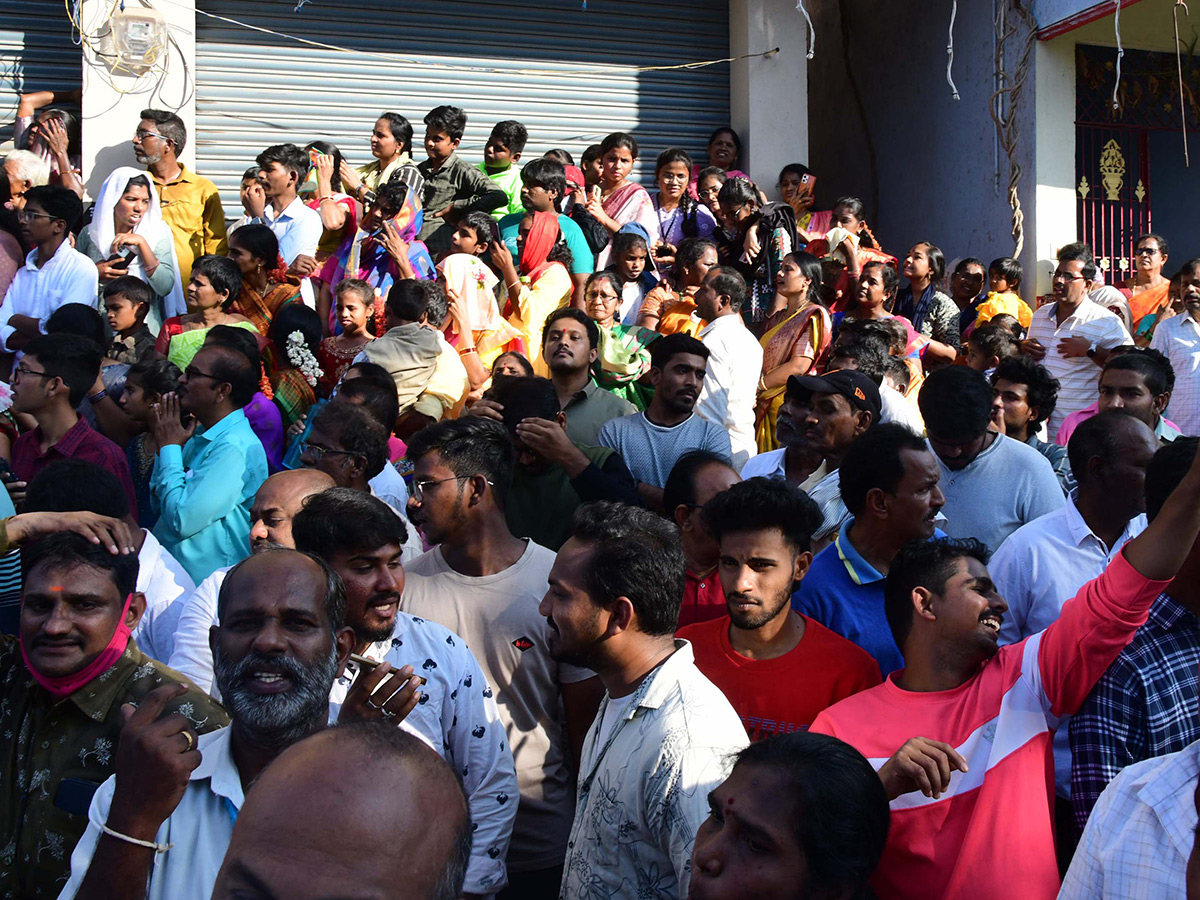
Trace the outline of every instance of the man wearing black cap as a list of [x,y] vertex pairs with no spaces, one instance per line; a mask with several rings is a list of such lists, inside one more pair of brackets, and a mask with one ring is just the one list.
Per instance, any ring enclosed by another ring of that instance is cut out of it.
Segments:
[[821,454],[828,474],[809,491],[809,495],[820,507],[823,517],[822,525],[812,534],[814,552],[826,546],[840,531],[849,514],[841,498],[839,467],[848,449],[855,440],[881,419],[881,401],[878,387],[867,375],[855,370],[844,369],[828,372],[822,376],[790,376],[788,383],[789,391],[808,391],[811,395],[806,426],[806,434],[810,447]]
[[952,366],[933,373],[924,382],[919,399],[920,410],[925,421],[929,445],[938,458],[941,474],[940,488],[945,497],[946,531],[951,538],[976,538],[994,552],[1008,535],[1024,524],[1061,507],[1066,502],[1051,464],[1037,449],[1016,440],[1007,440],[988,428],[991,410],[991,387],[982,374],[968,367]]

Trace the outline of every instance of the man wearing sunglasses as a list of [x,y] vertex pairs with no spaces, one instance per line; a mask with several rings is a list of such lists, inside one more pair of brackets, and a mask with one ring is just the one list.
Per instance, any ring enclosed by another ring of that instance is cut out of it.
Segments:
[[168,393],[151,410],[151,428],[159,448],[150,484],[152,507],[160,517],[152,532],[198,584],[219,567],[232,565],[244,558],[250,530],[250,507],[256,491],[268,476],[266,456],[242,409],[256,393],[259,374],[243,353],[220,346],[203,346],[184,371],[177,394]]
[[16,213],[25,244],[34,246],[25,259],[25,265],[16,272],[0,307],[0,338],[6,351],[22,351],[26,343],[40,334],[39,324],[60,306],[69,302],[94,303],[98,288],[98,273],[95,265],[89,258],[72,247],[69,240],[70,232],[81,216],[82,202],[73,192],[60,186],[44,185],[31,188],[24,193],[24,207]]

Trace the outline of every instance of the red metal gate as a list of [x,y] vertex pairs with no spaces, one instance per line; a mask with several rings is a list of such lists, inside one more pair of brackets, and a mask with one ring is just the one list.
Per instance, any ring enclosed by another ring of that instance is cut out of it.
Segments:
[[1078,124],[1076,144],[1077,202],[1077,224],[1082,241],[1089,243],[1108,284],[1122,284],[1134,268],[1133,254],[1135,238],[1151,229],[1148,133],[1144,129],[1083,124]]

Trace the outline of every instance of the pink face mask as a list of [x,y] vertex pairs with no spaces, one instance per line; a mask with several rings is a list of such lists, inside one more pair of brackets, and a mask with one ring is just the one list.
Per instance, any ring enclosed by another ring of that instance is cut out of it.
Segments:
[[132,635],[126,621],[132,598],[131,592],[125,599],[117,626],[107,647],[90,663],[77,672],[69,675],[54,677],[44,675],[38,672],[31,663],[22,638],[21,643],[21,652],[26,666],[36,681],[57,700],[63,699],[90,682],[112,666],[124,652]]

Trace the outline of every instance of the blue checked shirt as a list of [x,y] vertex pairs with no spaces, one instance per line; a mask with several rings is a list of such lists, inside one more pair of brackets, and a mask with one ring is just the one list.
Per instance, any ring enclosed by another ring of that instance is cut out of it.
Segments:
[[1200,620],[1164,592],[1154,602],[1148,619],[1094,687],[1083,706],[1070,722],[1070,743],[1072,756],[1071,801],[1076,824],[1082,829],[1103,789],[1128,765],[1182,750],[1200,737]]

